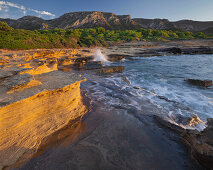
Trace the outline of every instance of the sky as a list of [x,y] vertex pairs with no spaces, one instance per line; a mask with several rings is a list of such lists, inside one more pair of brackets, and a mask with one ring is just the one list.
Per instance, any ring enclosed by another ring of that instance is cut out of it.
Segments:
[[64,13],[80,11],[97,11],[112,12],[119,15],[130,14],[134,18],[165,18],[174,21],[185,19],[188,19],[202,21],[213,21],[213,0],[16,0],[2,1],[0,0],[0,18],[11,18],[16,19],[28,15],[32,15],[40,17],[46,19],[50,19],[58,17]]

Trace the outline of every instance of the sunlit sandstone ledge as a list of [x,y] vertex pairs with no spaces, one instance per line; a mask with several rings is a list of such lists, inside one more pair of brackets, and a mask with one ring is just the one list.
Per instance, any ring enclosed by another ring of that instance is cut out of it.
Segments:
[[43,139],[66,126],[70,121],[80,117],[87,113],[87,108],[83,102],[80,87],[80,83],[86,80],[77,73],[57,71],[57,66],[59,62],[57,59],[66,55],[66,58],[71,58],[76,56],[73,54],[77,52],[73,50],[56,52],[50,50],[49,52],[44,52],[29,54],[29,51],[18,55],[15,53],[3,55],[0,58],[6,62],[1,65],[0,76],[0,169],[12,165],[28,152],[34,154],[41,144]]

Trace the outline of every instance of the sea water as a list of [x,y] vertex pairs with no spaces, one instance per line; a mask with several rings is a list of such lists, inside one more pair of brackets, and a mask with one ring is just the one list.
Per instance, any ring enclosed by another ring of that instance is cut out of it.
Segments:
[[[101,78],[95,75],[87,75],[89,87],[92,96],[104,104],[104,106],[110,110],[110,107],[121,109],[121,114],[126,110],[131,110],[132,112],[136,112],[140,114],[156,114],[174,123],[186,128],[190,128],[187,123],[188,120],[196,115],[203,121],[206,122],[207,118],[213,118],[213,87],[206,88],[202,87],[194,86],[185,81],[187,79],[208,79],[213,80],[213,55],[173,55],[169,56],[160,56],[145,58],[138,57],[132,58],[134,60],[124,60],[118,63],[110,63],[110,65],[121,65],[125,67],[124,73],[114,74],[110,76],[102,77]],[[205,125],[199,125],[196,127],[190,127],[201,129],[205,127]]]

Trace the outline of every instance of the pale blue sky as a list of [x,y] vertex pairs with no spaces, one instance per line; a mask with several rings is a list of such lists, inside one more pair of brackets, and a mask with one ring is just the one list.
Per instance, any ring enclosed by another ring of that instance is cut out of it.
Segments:
[[81,11],[101,11],[112,12],[118,14],[130,14],[133,18],[137,17],[146,18],[167,18],[172,21],[177,20],[186,19],[190,19],[203,21],[212,20],[213,22],[213,0],[16,0],[2,1],[0,0],[0,17],[18,18],[27,15],[34,15],[42,17],[48,19],[56,17],[68,12]]

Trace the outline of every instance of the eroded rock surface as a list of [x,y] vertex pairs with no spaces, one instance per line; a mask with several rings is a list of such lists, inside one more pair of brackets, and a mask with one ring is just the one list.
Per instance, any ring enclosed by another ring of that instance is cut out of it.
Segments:
[[0,168],[9,167],[18,161],[23,157],[26,156],[26,160],[36,153],[43,141],[45,139],[64,127],[71,121],[83,116],[83,115],[87,113],[87,108],[83,102],[80,87],[80,83],[85,80],[79,73],[58,71],[58,66],[63,58],[74,58],[76,53],[83,55],[84,52],[73,50],[31,50],[27,51],[16,52],[8,51],[3,51],[0,55],[1,60],[6,62],[1,62],[0,79]]

